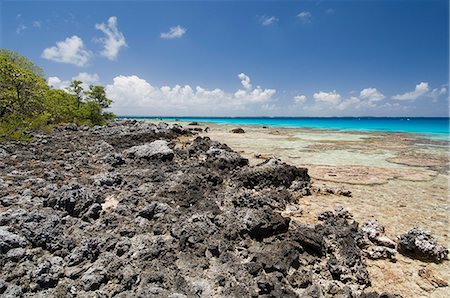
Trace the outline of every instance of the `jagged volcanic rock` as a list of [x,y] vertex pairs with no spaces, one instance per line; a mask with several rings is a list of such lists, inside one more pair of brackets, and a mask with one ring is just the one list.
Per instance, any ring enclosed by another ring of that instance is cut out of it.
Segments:
[[[370,283],[363,252],[359,245],[361,234],[357,224],[345,210],[323,213],[321,224],[307,225],[296,223],[281,215],[288,204],[296,204],[298,196],[309,194],[310,180],[307,169],[294,167],[275,159],[251,168],[245,159],[225,145],[202,137],[195,138],[193,131],[180,126],[132,121],[121,121],[105,127],[60,129],[48,134],[34,135],[31,142],[9,142],[1,145],[7,154],[0,169],[0,181],[4,187],[0,195],[0,294],[11,297],[271,297],[395,297],[364,292]],[[178,140],[182,136],[191,136],[190,140],[184,143]]]

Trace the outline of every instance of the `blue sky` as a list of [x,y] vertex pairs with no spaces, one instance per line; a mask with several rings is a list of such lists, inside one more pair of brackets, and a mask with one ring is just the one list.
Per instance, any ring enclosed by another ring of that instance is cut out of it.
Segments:
[[121,115],[254,116],[448,116],[449,107],[449,3],[444,1],[201,1],[104,1],[92,2],[46,1],[2,1],[2,24],[1,46],[18,52],[28,57],[43,68],[52,86],[63,89],[73,77],[89,83],[106,85],[108,96],[114,100],[113,111]]

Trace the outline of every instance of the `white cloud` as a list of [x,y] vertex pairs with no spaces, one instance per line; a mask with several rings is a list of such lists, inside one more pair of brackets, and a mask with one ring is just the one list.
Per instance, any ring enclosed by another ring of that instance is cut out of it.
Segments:
[[166,86],[159,87],[153,86],[145,80],[133,75],[131,76],[118,76],[113,79],[113,84],[107,85],[106,90],[108,97],[114,101],[113,106],[113,110],[120,113],[143,114],[160,114],[179,113],[195,115],[204,114],[213,111],[217,111],[222,113],[226,111],[243,109],[247,106],[257,104],[261,107],[269,102],[277,91],[273,89],[264,89],[259,86],[254,89],[239,90],[233,93],[226,92],[221,89],[208,90],[199,86],[193,88],[189,85],[180,86],[176,84],[174,87]]
[[160,37],[164,39],[173,39],[180,38],[186,33],[187,29],[178,25],[174,27],[170,27],[169,32],[166,32],[160,33]]
[[312,20],[312,14],[309,12],[307,11],[303,11],[301,12],[296,16],[304,23],[310,23]]
[[92,74],[84,72],[80,72],[79,74],[71,78],[71,80],[62,80],[58,77],[54,76],[48,78],[47,80],[47,84],[55,89],[59,89],[64,90],[70,85],[71,81],[75,80],[79,80],[83,82],[81,86],[86,90],[90,89],[89,88],[89,85],[98,85],[100,80],[98,74],[94,73]]
[[98,74],[94,73],[92,74],[84,72],[82,72],[77,75],[78,76],[72,77],[72,80],[79,80],[88,85],[97,84],[98,84],[99,80],[99,78]]
[[44,49],[44,50],[41,56],[46,59],[58,62],[64,63],[73,64],[77,66],[83,66],[87,65],[92,55],[89,51],[85,49],[82,39],[75,35],[67,38],[63,41],[56,42],[56,46]]
[[334,14],[335,13],[335,9],[331,8],[328,9],[324,12],[329,15]]
[[245,89],[250,89],[252,88],[250,77],[243,73],[240,73],[238,76],[238,77],[241,81],[241,83]]
[[95,25],[95,28],[103,32],[107,36],[99,40],[104,44],[104,48],[100,54],[110,60],[115,60],[117,57],[120,49],[127,46],[124,35],[118,30],[117,25],[117,17],[112,16],[108,19],[107,24],[102,23]]
[[54,76],[56,77],[49,77],[47,80],[47,84],[51,87],[55,89],[60,89],[65,90],[65,88],[69,86],[70,82],[68,81],[63,81],[58,77]]
[[370,102],[375,102],[383,100],[385,97],[384,95],[375,88],[365,88],[360,92],[360,96],[359,97],[364,100],[368,100]]
[[447,88],[443,87],[439,88],[435,88],[426,95],[431,98],[435,101],[439,98],[438,97],[447,93]]
[[24,30],[28,29],[26,28],[28,27],[23,24],[20,24],[16,29],[16,33],[19,34],[21,34]]
[[32,26],[36,28],[41,28],[42,24],[42,22],[38,20],[32,22]]
[[356,108],[360,108],[361,104],[363,103],[358,97],[352,96],[351,97],[340,102],[336,107],[340,110],[345,110],[351,107]]
[[399,94],[392,97],[393,99],[400,100],[414,100],[426,94],[429,90],[429,84],[426,82],[422,82],[417,85],[416,84],[415,90],[411,92],[407,92],[403,94]]
[[323,102],[335,105],[339,104],[341,101],[341,95],[339,95],[335,90],[331,92],[325,92],[321,91],[313,94],[313,98],[317,101],[315,102]]
[[306,100],[307,99],[305,95],[296,95],[298,96],[294,96],[294,99],[295,103],[300,104],[304,103]]
[[274,24],[280,20],[277,17],[273,16],[267,16],[263,15],[265,16],[261,16],[259,20],[260,20],[261,25],[266,26],[268,26]]

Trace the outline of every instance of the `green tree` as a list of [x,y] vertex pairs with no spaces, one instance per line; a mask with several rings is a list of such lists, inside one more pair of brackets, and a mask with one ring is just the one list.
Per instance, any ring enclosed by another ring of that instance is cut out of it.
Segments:
[[42,112],[44,108],[42,104],[42,100],[49,88],[43,76],[42,70],[26,58],[21,56],[15,52],[5,49],[0,49],[0,118],[7,116],[9,113],[23,118],[32,116],[34,114]]
[[78,80],[73,81],[67,91],[54,89],[48,86],[42,70],[26,58],[12,51],[5,49],[0,49],[0,139],[24,139],[28,138],[25,132],[33,130],[49,130],[54,125],[72,122],[79,124],[96,125],[105,124],[114,118],[114,114],[105,112],[102,110],[109,107],[112,101],[107,98],[103,86],[93,86],[85,93],[88,97],[84,100],[82,82]]
[[77,80],[73,80],[70,84],[68,88],[69,91],[74,93],[76,95],[77,103],[77,107],[79,108],[82,102],[83,96],[83,87],[81,86],[82,82],[83,81]]
[[89,100],[95,101],[100,107],[104,109],[109,108],[112,102],[112,100],[108,99],[106,96],[105,87],[103,86],[96,86],[90,85],[89,87],[89,91],[86,92],[87,95]]

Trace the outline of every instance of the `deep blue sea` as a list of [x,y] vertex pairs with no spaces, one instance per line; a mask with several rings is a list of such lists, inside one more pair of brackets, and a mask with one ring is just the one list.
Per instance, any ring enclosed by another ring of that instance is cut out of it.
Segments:
[[178,120],[183,121],[211,122],[221,124],[246,125],[260,125],[276,127],[297,128],[306,128],[325,129],[349,131],[369,131],[398,132],[417,133],[424,134],[441,139],[449,139],[449,118],[399,117],[329,117],[269,117],[142,117],[124,116],[120,118],[143,120],[153,120],[158,119],[170,121]]

